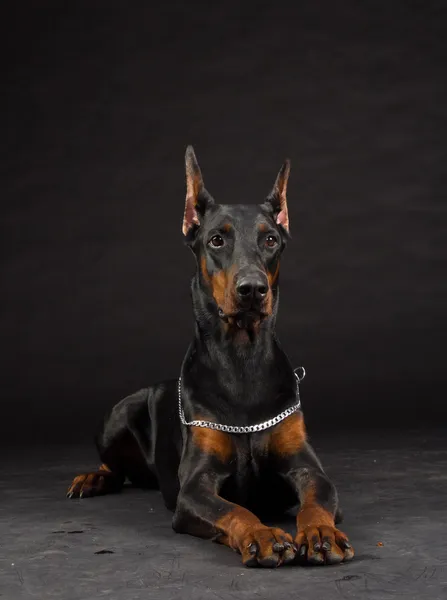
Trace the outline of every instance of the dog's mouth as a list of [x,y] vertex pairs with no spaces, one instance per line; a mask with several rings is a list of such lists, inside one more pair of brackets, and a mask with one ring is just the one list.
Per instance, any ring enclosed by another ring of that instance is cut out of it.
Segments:
[[256,325],[264,320],[268,315],[267,313],[259,310],[247,309],[249,310],[242,310],[232,313],[226,313],[219,307],[218,313],[221,320],[226,323],[234,326],[240,329],[252,329]]

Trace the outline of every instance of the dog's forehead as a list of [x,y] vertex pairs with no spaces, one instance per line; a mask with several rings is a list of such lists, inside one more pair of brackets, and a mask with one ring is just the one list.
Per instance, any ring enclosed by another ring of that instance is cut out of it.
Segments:
[[267,213],[263,211],[259,205],[246,205],[242,204],[236,205],[227,205],[219,204],[214,206],[207,219],[207,226],[210,228],[221,228],[230,227],[236,230],[253,230],[263,226],[267,226],[271,227],[273,223],[271,218]]

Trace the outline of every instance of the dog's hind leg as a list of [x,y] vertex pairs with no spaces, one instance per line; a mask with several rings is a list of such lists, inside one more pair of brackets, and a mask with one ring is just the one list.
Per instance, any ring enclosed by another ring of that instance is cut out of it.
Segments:
[[124,478],[111,471],[106,464],[102,464],[97,471],[77,475],[69,487],[67,493],[67,498],[80,498],[89,497],[119,492],[122,488],[124,482]]
[[113,408],[96,440],[98,450],[102,463],[98,470],[76,476],[68,489],[67,498],[82,498],[120,492],[126,478],[139,487],[156,487],[157,483],[155,476],[149,467],[148,460],[151,453],[151,442],[149,434],[148,389],[144,389],[122,400]]

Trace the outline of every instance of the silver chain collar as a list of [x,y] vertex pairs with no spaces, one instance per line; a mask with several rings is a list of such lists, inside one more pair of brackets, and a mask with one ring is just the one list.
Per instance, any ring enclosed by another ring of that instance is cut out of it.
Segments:
[[[304,367],[299,367],[293,370],[297,380],[296,391],[298,402],[292,406],[288,408],[276,416],[264,422],[255,425],[245,426],[239,426],[225,425],[208,421],[200,420],[186,421],[182,405],[182,392],[181,390],[182,380],[180,376],[178,380],[178,405],[180,421],[183,425],[190,426],[194,426],[216,430],[231,433],[250,433],[262,431],[271,427],[279,423],[292,414],[298,411],[301,406],[299,391],[299,384],[304,378],[306,373]],[[301,378],[296,372],[301,369]]]

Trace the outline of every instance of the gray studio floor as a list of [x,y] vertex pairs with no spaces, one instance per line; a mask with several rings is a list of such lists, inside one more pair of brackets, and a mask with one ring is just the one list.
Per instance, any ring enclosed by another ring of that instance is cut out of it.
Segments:
[[[296,597],[307,599],[389,599],[394,598],[435,600],[447,597],[447,454],[443,434],[418,433],[361,435],[356,440],[348,435],[342,440],[314,439],[329,473],[338,484],[345,516],[342,528],[348,533],[357,553],[352,564],[332,567],[287,567],[276,570],[246,569],[241,567],[238,555],[219,545],[174,533],[170,526],[170,515],[164,507],[159,492],[128,489],[118,495],[92,499],[70,501],[65,498],[65,489],[72,475],[97,464],[93,448],[49,448],[24,452],[11,449],[4,450],[0,480],[0,597],[9,600],[24,598],[81,600],[114,599],[223,599]],[[293,530],[292,520],[285,527]]]

